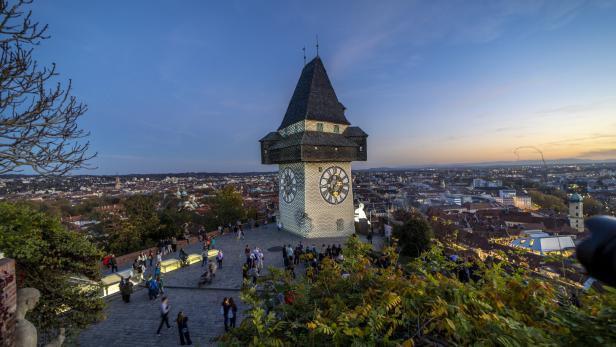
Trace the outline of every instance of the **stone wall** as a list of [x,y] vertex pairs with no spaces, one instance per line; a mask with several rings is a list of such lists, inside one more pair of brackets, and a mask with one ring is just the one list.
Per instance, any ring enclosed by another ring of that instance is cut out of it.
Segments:
[[15,274],[15,265],[14,260],[7,258],[2,258],[0,261],[0,347],[8,347],[13,346],[14,342],[15,315],[17,299],[17,292]]

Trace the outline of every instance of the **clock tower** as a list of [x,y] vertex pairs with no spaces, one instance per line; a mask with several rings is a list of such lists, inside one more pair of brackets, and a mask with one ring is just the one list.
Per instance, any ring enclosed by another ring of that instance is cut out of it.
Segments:
[[280,221],[284,229],[292,233],[309,238],[320,237],[335,237],[349,235],[354,232],[354,213],[351,168],[351,161],[367,161],[367,134],[358,127],[351,126],[345,115],[345,108],[338,100],[327,74],[321,59],[317,56],[304,67],[282,122],[277,131],[271,132],[260,140],[262,164],[279,164],[279,205]]

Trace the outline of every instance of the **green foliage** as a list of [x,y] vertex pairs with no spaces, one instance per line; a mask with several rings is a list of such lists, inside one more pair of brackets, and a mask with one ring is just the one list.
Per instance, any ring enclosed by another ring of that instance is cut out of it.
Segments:
[[23,277],[22,287],[33,287],[39,289],[41,296],[39,304],[28,316],[41,333],[60,327],[66,327],[69,331],[82,328],[102,317],[104,302],[98,296],[100,289],[96,286],[84,288],[75,285],[70,278],[75,277],[85,278],[96,281],[100,279],[98,264],[101,254],[97,248],[80,234],[65,229],[57,219],[23,205],[0,203],[0,248],[6,256],[16,260],[18,277]]
[[583,198],[583,205],[584,215],[588,216],[589,217],[595,215],[605,214],[607,213],[607,209],[606,208],[600,201],[589,196],[587,196]]
[[[345,260],[339,263],[326,259],[317,278],[313,282],[305,277],[293,281],[281,270],[271,269],[271,274],[259,280],[265,290],[244,289],[241,298],[251,306],[242,324],[221,338],[222,345],[231,346],[410,346],[417,345],[548,346],[612,345],[616,343],[616,294],[612,292],[601,294],[590,292],[580,297],[582,308],[574,307],[548,283],[519,270],[510,274],[503,269],[512,265],[506,262],[488,265],[479,263],[483,278],[477,282],[461,283],[456,278],[456,264],[445,259],[441,246],[435,246],[408,264],[406,271],[395,265],[380,269],[372,265],[369,247],[352,237],[344,249]],[[294,293],[293,304],[272,305],[277,293]],[[393,248],[386,248],[385,253],[395,264],[397,259]],[[273,308],[266,314],[266,307]]]
[[563,213],[567,211],[567,207],[565,203],[565,199],[561,196],[559,196],[552,194],[543,193],[539,191],[530,191],[529,194],[531,197],[533,203],[539,205],[543,209],[547,209]]
[[419,215],[413,215],[413,217],[408,219],[403,225],[394,227],[393,236],[396,238],[401,249],[401,254],[412,257],[416,257],[429,248],[433,235],[431,227],[425,219]]
[[246,216],[246,212],[243,205],[243,199],[240,193],[235,190],[234,187],[229,185],[218,191],[216,193],[215,197],[211,199],[212,213],[214,214],[216,222],[220,225],[230,223],[234,223],[238,220],[243,220]]

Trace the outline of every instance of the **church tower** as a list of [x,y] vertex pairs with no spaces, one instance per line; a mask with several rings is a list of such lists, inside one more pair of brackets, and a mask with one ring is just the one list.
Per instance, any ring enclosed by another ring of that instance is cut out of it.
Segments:
[[345,116],[345,108],[338,100],[327,74],[321,59],[318,55],[304,67],[282,122],[277,131],[271,132],[260,140],[262,164],[279,164],[279,205],[280,221],[285,230],[308,238],[345,236],[354,233],[354,211],[351,172],[351,161],[367,161],[367,134],[358,127],[352,127]]
[[575,193],[570,196],[569,201],[569,214],[570,226],[580,232],[584,231],[583,203],[583,198],[579,194]]

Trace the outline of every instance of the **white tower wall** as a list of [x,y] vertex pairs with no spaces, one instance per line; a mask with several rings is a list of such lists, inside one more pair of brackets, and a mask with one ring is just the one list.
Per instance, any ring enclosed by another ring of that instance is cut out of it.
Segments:
[[281,164],[278,172],[290,167],[295,173],[298,183],[297,194],[291,203],[285,202],[280,192],[279,194],[280,220],[285,230],[308,238],[349,236],[354,232],[354,213],[352,184],[348,183],[350,189],[344,201],[338,204],[331,204],[322,197],[319,186],[319,181],[324,171],[331,166],[337,166],[343,169],[351,181],[351,164],[347,162],[299,162],[301,163]]

